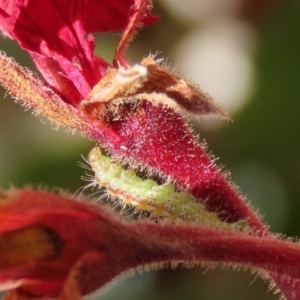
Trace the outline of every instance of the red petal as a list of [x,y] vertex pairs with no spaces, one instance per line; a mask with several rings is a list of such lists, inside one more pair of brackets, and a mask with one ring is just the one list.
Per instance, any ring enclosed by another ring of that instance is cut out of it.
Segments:
[[[267,230],[254,213],[245,202],[235,187],[230,184],[214,164],[212,158],[207,155],[180,116],[170,109],[166,109],[144,102],[138,113],[129,115],[130,117],[112,121],[106,128],[96,121],[92,123],[94,127],[88,134],[106,147],[115,155],[126,158],[144,167],[146,166],[172,179],[182,187],[191,191],[194,196],[200,201],[204,201],[209,209],[219,212],[227,221],[235,221],[247,218],[249,224],[259,232],[267,234]],[[273,279],[288,299],[300,299],[300,280],[291,279],[281,275],[270,273]]]
[[[27,263],[24,262],[17,267],[12,263],[7,266],[1,266],[0,271],[0,283],[19,281],[21,285],[26,285],[26,289],[32,293],[37,295],[41,294],[53,297],[58,295],[61,291],[68,273],[82,255],[90,251],[97,251],[101,256],[101,244],[94,243],[93,233],[97,235],[101,241],[101,233],[96,225],[102,219],[95,210],[96,209],[79,202],[71,201],[66,197],[43,192],[36,192],[31,190],[15,191],[13,190],[5,195],[5,200],[2,199],[3,195],[1,193],[0,214],[0,237],[7,232],[12,232],[33,226],[42,226],[49,229],[58,236],[59,241],[53,243],[58,245],[57,255],[45,260],[31,261]],[[6,255],[9,245],[8,248],[0,247],[1,255]],[[11,260],[14,257],[7,255]],[[86,238],[79,240],[80,236]],[[40,248],[37,244],[35,249]]]
[[[47,0],[43,1],[25,0],[6,1],[0,0],[0,25],[4,32],[18,41],[22,47],[30,52],[39,69],[49,84],[56,88],[67,101],[75,105],[85,98],[91,89],[101,78],[109,64],[102,59],[97,57],[93,54],[94,46],[94,38],[86,33],[93,31],[103,32],[126,28],[127,24],[135,10],[130,8],[136,4],[133,0],[114,1],[84,0]],[[146,15],[144,24],[149,24],[155,20],[148,11],[144,10]],[[143,0],[143,7],[147,2]]]
[[161,106],[155,106],[144,101],[135,114],[131,113],[129,117],[124,117],[110,122],[106,129],[96,120],[93,122],[94,128],[89,134],[100,142],[102,146],[106,147],[115,155],[132,160],[144,167],[146,166],[172,179],[180,186],[188,190],[200,201],[205,201],[206,205],[213,211],[220,212],[226,221],[233,222],[248,218],[249,224],[262,230],[263,226],[254,214],[242,200],[235,187],[231,186],[226,180],[223,175],[213,163],[211,159],[205,152],[180,115],[174,112],[172,109]]
[[[296,278],[300,278],[300,244],[278,240],[274,237],[258,237],[245,232],[240,232],[197,226],[175,224],[144,222],[126,222],[117,219],[99,207],[85,203],[75,201],[65,196],[29,190],[13,190],[5,194],[0,193],[0,285],[14,282],[19,284],[17,295],[22,299],[22,294],[50,297],[55,297],[63,293],[60,299],[75,298],[81,294],[85,295],[106,284],[122,272],[135,268],[140,268],[144,266],[164,267],[166,262],[201,262],[205,261],[230,263],[238,263],[282,274],[282,281],[287,280],[287,289],[290,282],[296,282]],[[44,255],[42,259],[28,261],[28,249],[44,251],[39,253]],[[54,256],[44,256],[49,253],[49,249],[44,247],[45,243],[51,246],[50,251],[54,252]],[[293,294],[299,295],[298,285],[293,287]],[[13,245],[20,245],[22,250],[18,251]],[[20,243],[11,243],[15,241]]]
[[152,23],[158,20],[160,18],[150,15],[148,9],[149,9],[148,0],[134,0],[134,4],[131,7],[129,13],[129,17],[126,28],[119,43],[115,54],[114,61],[114,67],[118,68],[120,65],[124,67],[130,66],[129,65],[124,56],[124,52],[130,40],[139,27],[143,24],[147,24],[150,22]]

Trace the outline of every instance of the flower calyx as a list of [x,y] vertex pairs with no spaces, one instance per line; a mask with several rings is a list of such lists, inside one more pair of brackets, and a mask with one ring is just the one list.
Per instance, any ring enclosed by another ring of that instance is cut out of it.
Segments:
[[163,64],[161,60],[155,60],[153,56],[149,56],[141,61],[141,63],[127,68],[121,67],[108,69],[105,75],[100,81],[92,90],[87,97],[81,104],[81,108],[90,116],[102,122],[108,122],[124,116],[124,112],[129,115],[133,113],[141,99],[149,101],[155,105],[163,105],[171,108],[183,115],[197,119],[201,117],[216,117],[225,119],[229,118],[226,112],[217,104],[213,100],[209,95],[205,93],[198,87],[190,82],[186,81],[181,75],[171,70]]

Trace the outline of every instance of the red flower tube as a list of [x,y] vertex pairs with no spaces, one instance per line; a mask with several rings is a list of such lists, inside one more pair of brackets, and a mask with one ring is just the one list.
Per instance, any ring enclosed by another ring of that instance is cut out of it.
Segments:
[[163,268],[166,263],[187,265],[205,263],[209,266],[215,263],[240,264],[254,268],[259,268],[260,272],[269,271],[284,274],[287,279],[300,278],[300,244],[268,238],[255,237],[246,232],[237,232],[230,230],[222,230],[199,226],[176,225],[166,222],[159,225],[148,221],[129,222],[120,220],[105,208],[70,198],[64,195],[59,195],[27,189],[28,190],[11,190],[0,195],[0,289],[17,288],[4,299],[36,299],[36,297],[59,297],[59,299],[80,299],[80,295],[85,295],[106,284],[119,274],[137,268]]

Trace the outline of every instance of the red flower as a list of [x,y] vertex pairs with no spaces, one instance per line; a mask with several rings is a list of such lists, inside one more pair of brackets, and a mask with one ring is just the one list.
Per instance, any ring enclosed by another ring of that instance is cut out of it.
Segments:
[[[14,1],[0,1],[0,25],[5,34],[18,41],[21,47],[29,51],[38,68],[48,83],[69,103],[76,106],[87,96],[93,86],[102,78],[110,64],[94,55],[94,38],[89,32],[103,32],[119,30],[124,30],[128,31],[119,47],[123,49],[139,24],[150,24],[158,19],[150,15],[147,5],[148,0],[99,1],[95,0],[67,1],[69,0],[57,1],[48,0],[44,1]],[[116,58],[120,62],[127,64],[123,59],[123,54],[119,51]]]
[[[290,278],[299,278],[298,271],[285,261],[287,268],[285,272],[270,262],[264,265],[258,260],[272,254],[271,248],[275,248],[273,254],[279,255],[281,243],[272,238],[267,238],[267,230],[257,217],[244,202],[236,188],[229,183],[195,138],[179,111],[194,115],[218,115],[225,118],[225,113],[205,94],[150,58],[145,59],[139,65],[130,67],[124,56],[124,50],[133,34],[141,24],[151,24],[157,19],[150,14],[147,0],[102,0],[55,1],[20,0],[10,1],[0,0],[0,26],[5,34],[14,39],[29,52],[46,81],[47,85],[0,53],[0,82],[24,105],[45,116],[52,121],[82,131],[89,137],[98,141],[114,155],[125,159],[173,180],[178,186],[190,191],[197,201],[204,201],[209,210],[219,213],[220,218],[229,222],[233,222],[246,219],[249,225],[258,235],[265,236],[260,240],[273,245],[261,256],[250,242],[252,237],[257,242],[257,237],[242,236],[239,240],[245,255],[252,253],[252,259],[238,260],[243,252],[237,251],[234,256],[226,257],[231,261],[245,263],[290,276],[272,275],[286,296],[300,295],[299,281]],[[69,258],[60,252],[57,265],[53,264],[53,279],[47,277],[39,290],[35,285],[24,283],[33,294],[56,296],[64,283],[70,269],[78,259],[91,251],[101,260],[103,253],[95,237],[99,233],[90,227],[98,217],[80,204],[72,204],[62,215],[52,207],[47,213],[40,207],[36,215],[35,210],[31,213],[23,207],[27,214],[23,222],[13,213],[15,205],[7,216],[9,223],[5,223],[6,212],[0,227],[0,233],[5,231],[2,227],[14,232],[12,241],[21,229],[23,234],[40,237],[50,248],[49,253],[55,255],[55,249],[51,253],[51,240],[47,240],[45,226],[66,245],[65,251],[74,247],[78,240],[66,224],[73,224],[83,236],[90,230],[90,234]],[[94,40],[91,32],[105,32],[120,29],[125,30],[116,51],[112,65],[93,54]],[[148,263],[176,259],[192,259],[196,252],[176,254],[156,252],[144,251],[144,259],[134,263],[128,257],[121,261],[133,263],[115,270],[112,276],[131,267]],[[12,265],[3,274],[2,280],[21,278],[28,280],[28,274],[38,280],[43,280],[43,263],[29,272],[27,267],[22,272],[17,267],[18,276],[10,269]],[[217,239],[210,240],[211,252],[199,253],[206,259],[224,261],[220,251],[225,242],[222,238],[222,231],[218,231]],[[155,229],[169,242],[164,233],[180,229],[153,225],[147,225],[151,230]],[[189,239],[190,243],[204,243],[200,232],[187,228],[184,233],[199,234],[199,238]],[[88,292],[101,284],[93,282],[93,287],[82,288],[83,293]],[[75,205],[80,207],[74,217],[69,209]],[[132,244],[138,249],[144,246],[141,239]],[[47,259],[40,252],[34,259]],[[58,216],[62,216],[60,225],[55,225]],[[79,228],[83,219],[87,220],[84,226]],[[108,263],[101,266],[108,272]],[[35,208],[35,204],[29,201],[29,205]],[[46,200],[49,196],[39,195]],[[39,221],[44,225],[37,228]],[[43,206],[47,207],[47,202],[43,202]],[[11,238],[5,234],[2,238]],[[217,256],[208,258],[210,254]]]
[[78,299],[102,286],[121,273],[134,268],[148,267],[161,268],[168,262],[175,264],[179,262],[190,265],[205,262],[239,263],[253,267],[284,274],[289,278],[300,278],[300,256],[299,245],[270,238],[259,238],[246,233],[195,226],[164,224],[159,225],[146,221],[134,222],[124,222],[101,207],[73,200],[66,196],[28,190],[13,190],[0,194],[0,289],[17,288],[6,296],[5,299],[37,299],[34,297],[60,297],[60,299]]
[[[25,102],[25,106],[34,107],[37,112],[45,115],[53,121],[74,128],[83,130],[90,137],[97,140],[113,154],[133,160],[142,166],[151,168],[171,178],[179,185],[190,190],[201,201],[205,199],[212,210],[222,211],[226,220],[235,221],[246,218],[251,213],[250,225],[260,224],[256,218],[240,200],[239,196],[234,189],[229,186],[227,182],[205,153],[180,115],[164,105],[155,106],[148,102],[143,102],[136,111],[122,112],[122,118],[113,116],[104,122],[99,119],[99,105],[92,106],[92,111],[83,112],[82,107],[78,106],[100,79],[100,89],[113,81],[111,72],[107,72],[108,64],[93,54],[93,38],[90,34],[86,40],[85,35],[91,31],[107,31],[121,28],[125,29],[116,52],[114,65],[128,66],[122,52],[134,32],[141,22],[148,24],[156,20],[148,11],[147,1],[111,1],[104,4],[100,1],[87,1],[43,2],[35,1],[17,2],[6,1],[1,3],[0,24],[6,34],[16,39],[22,47],[29,51],[48,83],[62,96],[64,101],[74,105],[75,109],[64,103],[55,95],[48,96],[52,91],[47,90],[42,84],[36,81],[32,85],[32,80],[26,72],[17,71],[23,75],[17,81],[14,86],[11,82],[16,75],[4,73],[11,70],[6,60],[1,66],[3,70],[2,81],[16,95],[20,94],[19,81],[28,81],[31,89],[41,94],[38,98],[31,93]],[[138,90],[126,95],[139,102],[144,99],[154,99],[157,94],[166,96],[172,103],[174,99],[189,112],[198,109],[199,114],[215,114],[226,116],[206,95],[156,63],[151,58],[142,63],[147,69],[147,82]],[[107,16],[102,20],[96,22],[96,15]],[[199,107],[188,102],[192,99],[196,103],[197,98]],[[37,12],[46,11],[42,16]],[[55,103],[52,109],[50,103]]]

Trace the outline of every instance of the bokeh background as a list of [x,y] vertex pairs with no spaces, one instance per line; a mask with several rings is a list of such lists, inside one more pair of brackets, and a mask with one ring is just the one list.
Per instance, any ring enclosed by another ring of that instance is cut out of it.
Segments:
[[[199,84],[202,89],[212,95],[229,113],[234,122],[204,120],[194,125],[201,137],[207,141],[209,150],[219,158],[219,164],[232,173],[232,178],[270,226],[271,230],[290,236],[300,236],[300,52],[300,0],[154,0],[154,12],[163,16],[158,24],[144,29],[130,46],[127,55],[132,62],[137,62],[150,52],[166,59],[171,66],[177,68],[188,78]],[[73,193],[85,184],[80,177],[86,172],[77,165],[92,147],[94,143],[81,136],[34,117],[30,111],[25,112],[0,89],[0,187],[5,188],[12,186],[21,187],[29,184],[33,186],[60,187]],[[93,298],[106,300],[115,299],[131,300],[138,299],[184,299],[189,300],[244,299],[270,300],[279,298],[268,290],[268,284],[248,272],[225,270],[209,270],[198,268],[189,270],[182,269],[145,273],[126,280],[117,281],[107,289],[105,294]],[[97,53],[110,61],[120,35],[113,33],[97,35]],[[34,69],[29,56],[12,41],[0,37],[0,47],[21,64]]]

